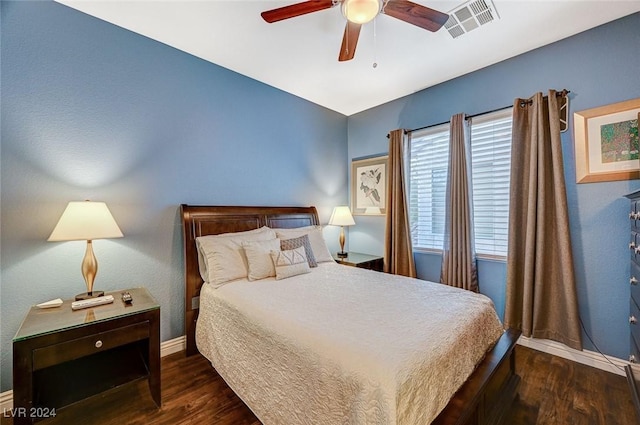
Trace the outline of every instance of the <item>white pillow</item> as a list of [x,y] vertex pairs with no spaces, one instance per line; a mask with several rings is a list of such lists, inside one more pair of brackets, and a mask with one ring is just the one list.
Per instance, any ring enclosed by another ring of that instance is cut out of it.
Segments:
[[275,239],[275,231],[267,227],[244,232],[229,233],[218,235],[210,235],[195,238],[199,254],[199,259],[200,273],[204,281],[213,284],[216,288],[229,281],[241,278],[246,278],[248,275],[248,267],[246,257],[241,242],[255,240],[268,240]]
[[245,241],[241,243],[246,256],[248,264],[248,280],[253,281],[276,276],[275,267],[270,254],[271,251],[280,251],[280,239],[270,239],[272,240],[258,241]]
[[302,236],[306,234],[308,235],[316,262],[335,262],[327,246],[323,236],[322,227],[320,226],[307,226],[305,227],[287,229],[283,228],[278,228],[274,229],[278,238],[283,239],[289,239]]
[[298,275],[308,273],[310,272],[308,261],[306,255],[304,246],[302,246],[292,250],[276,251],[271,251],[270,255],[273,261],[274,266],[275,266],[276,280],[279,280]]

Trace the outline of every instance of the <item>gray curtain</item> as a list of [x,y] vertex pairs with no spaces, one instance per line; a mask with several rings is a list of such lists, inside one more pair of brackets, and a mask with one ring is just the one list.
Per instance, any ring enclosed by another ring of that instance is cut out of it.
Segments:
[[540,92],[529,100],[516,99],[513,108],[513,130],[510,193],[509,233],[507,267],[507,287],[505,317],[505,327],[521,329],[525,336],[554,340],[581,351],[582,346],[567,205],[559,121],[559,103],[555,91],[551,90],[546,98]]
[[478,286],[475,245],[474,240],[472,194],[469,125],[463,113],[452,116],[450,127],[450,139],[446,197],[445,232],[443,251],[443,257],[440,281],[445,284],[477,292]]
[[413,255],[407,201],[407,184],[406,171],[408,166],[409,150],[409,140],[403,129],[397,129],[389,133],[389,147],[386,196],[386,216],[385,249],[384,271],[388,273],[397,274],[416,278],[416,273]]

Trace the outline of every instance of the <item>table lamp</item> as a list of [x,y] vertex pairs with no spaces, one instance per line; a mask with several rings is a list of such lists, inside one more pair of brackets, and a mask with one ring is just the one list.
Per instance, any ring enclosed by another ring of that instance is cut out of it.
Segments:
[[76,300],[90,299],[104,295],[104,291],[93,291],[93,284],[98,268],[98,264],[92,248],[92,241],[96,239],[119,238],[124,236],[105,203],[103,202],[79,201],[69,203],[47,241],[63,241],[86,240],[87,246],[81,269],[86,284],[87,292],[75,296]]
[[328,224],[331,225],[341,226],[341,231],[339,239],[341,251],[336,254],[340,258],[344,258],[348,257],[348,253],[344,251],[345,237],[344,230],[344,226],[348,226],[355,225],[355,223],[348,206],[336,206],[333,211]]

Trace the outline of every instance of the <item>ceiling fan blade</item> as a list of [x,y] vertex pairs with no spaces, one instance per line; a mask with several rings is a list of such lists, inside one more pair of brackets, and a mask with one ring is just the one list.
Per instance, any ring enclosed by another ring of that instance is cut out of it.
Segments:
[[404,21],[433,32],[438,31],[446,22],[449,18],[448,14],[417,4],[407,0],[389,0],[383,8],[383,13],[398,19]]
[[353,59],[355,52],[361,28],[361,24],[358,24],[347,21],[340,51],[339,57],[339,61],[347,61]]
[[262,18],[267,22],[271,23],[299,16],[318,11],[330,8],[335,4],[332,0],[313,0],[311,1],[307,1],[267,11],[261,13]]

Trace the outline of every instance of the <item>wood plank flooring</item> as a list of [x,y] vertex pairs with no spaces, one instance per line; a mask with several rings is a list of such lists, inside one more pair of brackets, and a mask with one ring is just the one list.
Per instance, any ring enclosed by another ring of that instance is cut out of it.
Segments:
[[635,415],[630,391],[624,376],[620,376],[521,346],[516,346],[516,371],[523,378],[518,396],[504,424],[543,425],[636,425],[640,423]]
[[[88,425],[206,424],[225,425],[260,425],[259,421],[216,373],[202,356],[186,358],[182,352],[162,358],[162,409],[156,410],[145,381],[119,388],[75,405],[60,412],[56,418],[39,422],[43,425]],[[519,395],[503,424],[511,425],[635,425],[640,423],[636,418],[625,378],[521,346],[516,346],[517,370],[522,379]],[[0,425],[12,425],[12,419],[1,417]]]

